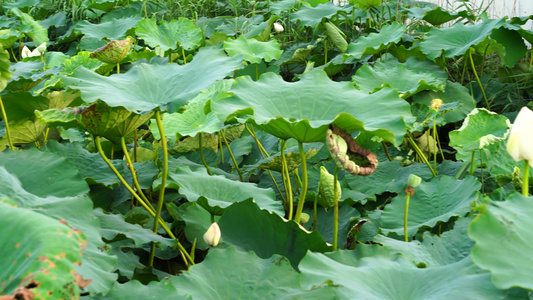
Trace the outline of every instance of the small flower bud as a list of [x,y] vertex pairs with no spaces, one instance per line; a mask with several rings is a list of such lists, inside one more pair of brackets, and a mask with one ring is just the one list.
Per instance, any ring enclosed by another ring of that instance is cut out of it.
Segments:
[[444,102],[440,99],[434,99],[431,101],[431,105],[430,108],[435,110],[439,111],[442,106],[444,105]]
[[518,114],[512,127],[510,133],[506,148],[510,156],[516,161],[527,160],[531,167],[533,165],[533,139],[531,139],[531,133],[533,130],[533,111],[526,107],[523,107]]
[[309,214],[305,213],[301,213],[300,222],[300,223],[304,224],[308,222],[310,218]]
[[273,23],[273,27],[275,32],[277,33],[281,33],[284,32],[284,27],[280,24],[276,22],[277,23]]
[[219,227],[217,223],[215,222],[211,224],[211,225],[203,236],[204,241],[208,244],[212,246],[217,246],[220,240],[221,236],[221,232]]
[[418,186],[421,182],[422,180],[419,176],[412,174],[410,174],[408,178],[408,181],[407,185],[414,188]]
[[46,52],[47,48],[46,46],[46,42],[44,43],[43,43],[36,48],[37,51],[42,54],[45,52]]

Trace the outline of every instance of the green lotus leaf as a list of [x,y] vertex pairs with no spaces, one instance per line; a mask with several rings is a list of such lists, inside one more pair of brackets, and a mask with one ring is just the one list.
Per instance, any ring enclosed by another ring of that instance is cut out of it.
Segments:
[[450,139],[449,145],[460,151],[471,151],[481,149],[489,145],[506,139],[509,130],[511,126],[509,121],[505,116],[494,113],[482,108],[476,108],[467,116],[460,128],[449,133]]
[[[41,295],[42,299],[47,298],[52,295],[59,295],[70,298],[78,298],[81,290],[76,283],[74,266],[81,263],[83,251],[87,241],[82,233],[74,230],[52,218],[37,212],[3,203],[0,196],[0,226],[2,230],[0,234],[3,245],[0,251],[3,265],[0,269],[0,294],[7,295],[16,293],[15,289],[22,288],[32,297]],[[0,167],[1,172],[6,172],[5,167]]]
[[193,266],[187,271],[178,276],[169,278],[168,281],[176,287],[180,293],[185,293],[196,299],[238,299],[244,296],[254,299],[267,297],[273,299],[290,299],[295,293],[304,292],[299,283],[300,276],[289,263],[287,259],[279,255],[275,255],[266,259],[261,259],[252,252],[242,252],[232,247],[224,249],[217,249],[210,251],[205,260],[200,264]]
[[290,20],[294,21],[299,20],[302,25],[309,27],[314,27],[322,22],[325,18],[326,20],[330,19],[339,13],[338,12],[346,9],[330,2],[325,3],[316,5],[316,7],[304,6],[306,5],[301,6],[299,10],[295,12],[290,14]]
[[[91,292],[106,293],[111,287],[116,279],[116,274],[112,273],[116,259],[103,249],[105,245],[102,241],[99,224],[93,213],[93,201],[86,195],[88,188],[76,171],[74,165],[65,159],[54,154],[35,151],[17,151],[11,152],[10,160],[17,159],[32,165],[25,168],[11,164],[0,169],[0,185],[4,188],[0,189],[0,195],[12,199],[19,207],[23,207],[58,220],[63,219],[65,224],[82,232],[87,238],[88,244],[83,256],[82,265],[75,268],[77,273],[93,281],[85,290]],[[17,175],[30,168],[34,171],[25,173],[25,177]],[[0,153],[0,162],[4,162],[4,156],[8,153]],[[72,187],[67,186],[62,182],[73,183]],[[65,188],[67,192],[60,191]]]
[[457,12],[451,12],[444,10],[438,6],[433,8],[428,6],[429,7],[412,7],[407,9],[408,15],[412,18],[416,18],[420,20],[424,20],[433,25],[438,26],[458,18],[468,18],[469,16],[468,12],[464,10]]
[[281,0],[283,1],[278,1],[270,3],[269,9],[271,13],[277,15],[281,15],[281,12],[293,10],[296,6],[296,5],[301,3],[301,1],[299,0]]
[[23,92],[20,91],[16,92],[7,92],[6,94],[2,95],[2,99],[6,113],[10,122],[15,121],[32,118],[35,116],[34,110],[45,110],[49,108],[49,99],[41,95],[34,95],[30,92]]
[[133,39],[130,37],[128,37],[124,40],[113,40],[103,47],[98,49],[91,53],[90,58],[96,58],[101,61],[105,63],[116,64],[120,63],[124,57],[128,54],[133,43]]
[[214,48],[203,48],[195,56],[193,61],[185,65],[170,64],[164,65],[146,64],[142,63],[134,66],[126,74],[115,74],[108,77],[101,76],[83,67],[78,68],[71,77],[62,77],[66,84],[70,84],[73,89],[81,90],[83,100],[90,103],[102,100],[112,107],[122,106],[131,111],[148,111],[159,107],[172,113],[193,98],[202,90],[208,88],[217,80],[223,79],[226,75],[232,73],[235,69],[242,68],[242,60],[238,57],[227,57],[222,50],[218,50]]
[[364,55],[369,55],[383,52],[387,47],[400,41],[407,29],[405,25],[394,22],[389,25],[384,25],[379,33],[371,33],[367,36],[363,36],[349,44],[345,56],[351,56],[357,59],[361,58]]
[[[515,30],[510,30],[506,28],[502,27],[492,31],[490,42],[494,43],[496,41],[499,45],[503,46],[504,51],[497,51],[494,49],[498,54],[503,64],[508,67],[512,67],[524,57],[527,51],[527,47],[524,42],[520,34]],[[487,53],[489,53],[490,49],[487,50]]]
[[279,43],[275,40],[271,40],[267,42],[261,42],[253,38],[247,39],[243,36],[239,36],[236,40],[229,39],[224,42],[224,50],[231,56],[242,54],[245,60],[249,62],[254,64],[258,64],[264,61],[268,62],[279,59],[282,53]]
[[463,23],[459,22],[450,27],[445,27],[439,28],[433,27],[421,43],[421,50],[426,54],[429,59],[434,59],[441,56],[448,58],[452,58],[463,55],[472,47],[484,41],[492,33],[493,29],[497,29],[505,24],[504,18],[499,20],[491,20],[473,25],[464,25]]
[[22,36],[24,36],[24,33],[17,30],[9,29],[1,29],[0,32],[0,49],[3,48],[8,49],[12,47],[17,40],[21,39]]
[[137,24],[136,35],[145,41],[149,45],[153,47],[159,46],[164,51],[171,49],[177,49],[178,45],[189,51],[197,48],[201,46],[204,40],[202,32],[193,22],[187,18],[180,17],[178,20],[172,20],[171,22],[161,21],[158,26],[155,19],[144,19]]
[[88,21],[81,21],[75,25],[75,30],[83,33],[86,38],[93,39],[99,41],[104,39],[113,40],[120,40],[125,38],[131,30],[137,26],[137,23],[143,19],[139,16],[131,16],[131,17],[112,19],[109,21],[102,22],[99,24],[93,24]]
[[[259,188],[254,183],[245,183],[231,180],[219,175],[210,176],[203,170],[192,171],[187,167],[178,168],[175,172],[170,172],[167,187],[179,190],[180,194],[186,195],[188,201],[199,201],[200,205],[209,211],[225,209],[233,203],[253,198],[258,205],[262,208],[280,214],[284,214],[284,210],[282,204],[275,199],[275,194],[272,190]],[[157,188],[161,181],[157,181]],[[204,188],[209,185],[209,189]]]
[[146,243],[155,242],[160,243],[166,247],[170,247],[174,245],[174,240],[162,237],[156,234],[151,230],[144,228],[137,224],[130,224],[124,220],[124,216],[115,214],[106,214],[100,209],[95,209],[94,212],[95,216],[99,219],[102,230],[102,237],[105,239],[110,241],[114,239],[119,235],[123,235],[133,240],[135,244],[139,247]]
[[[361,216],[359,212],[354,208],[348,205],[344,205],[340,204],[339,207],[338,242],[338,248],[345,248],[349,230],[352,227],[349,225],[356,225],[352,222],[354,218],[360,218]],[[332,244],[333,243],[334,227],[334,209],[327,210],[318,208],[317,213],[317,223],[316,230],[321,234],[325,241]],[[310,219],[304,226],[307,230],[311,231],[314,226],[314,218],[312,209],[307,210],[303,210],[310,215]]]
[[309,232],[295,222],[286,220],[279,215],[260,208],[258,205],[251,200],[246,200],[232,205],[227,209],[218,222],[222,233],[221,241],[226,244],[236,247],[245,251],[252,251],[258,256],[265,259],[270,257],[275,254],[283,255],[289,260],[291,264],[295,269],[308,250],[315,252],[326,252],[331,250],[331,246],[327,245],[323,237],[317,231]]
[[[475,177],[468,176],[461,180],[456,179],[453,177],[443,175],[443,176],[435,178],[429,182],[422,182],[419,186],[415,188],[415,194],[410,197],[408,224],[408,235],[412,237],[420,228],[431,228],[440,223],[447,222],[451,217],[458,216],[463,216],[470,211],[470,203],[476,200],[476,193],[481,188],[481,184],[477,181]],[[381,215],[381,229],[385,234],[392,233],[403,235],[404,229],[405,201],[405,194],[401,193],[386,206]]]
[[[179,208],[173,203],[167,204],[167,208],[170,214],[173,216],[174,220],[179,220],[184,221],[186,225],[184,230],[188,241],[194,241],[196,238],[196,249],[207,250],[210,246],[204,241],[203,236],[212,223],[210,213],[195,202],[189,202],[179,206]],[[216,216],[215,215],[215,223],[220,217]]]
[[[358,258],[356,251],[342,250],[327,254],[308,252],[299,265],[302,276],[301,283],[304,288],[312,288],[330,282],[341,299],[352,299],[356,294],[359,299],[494,299],[505,297],[505,291],[499,290],[492,284],[488,273],[480,273],[478,269],[469,258],[444,266],[428,268],[418,268],[411,261],[401,257],[394,260],[382,254],[376,253],[373,256]],[[358,248],[366,248],[365,245],[357,245]]]
[[360,8],[369,9],[374,7],[378,7],[381,5],[382,1],[383,0],[350,0],[352,1],[348,1],[353,4],[357,4]]
[[36,46],[49,42],[48,31],[38,22],[30,15],[21,11],[17,8],[12,8],[11,11],[13,14],[20,18],[22,24],[21,28],[23,32],[33,40]]
[[9,59],[9,55],[6,49],[5,52],[0,46],[0,92],[4,90],[12,76],[12,72],[11,74],[10,69],[11,64]]
[[46,124],[42,124],[40,121],[36,121],[26,119],[15,122],[10,122],[10,128],[11,140],[13,144],[24,144],[37,142],[46,129]]
[[156,298],[182,300],[190,299],[177,290],[175,286],[166,282],[162,282],[152,281],[145,285],[137,280],[133,280],[122,284],[116,283],[109,292],[107,295],[95,295],[90,297],[90,299],[99,300],[107,300],[111,299],[118,300],[128,300],[137,298],[148,299],[152,299]]
[[530,216],[533,212],[533,198],[514,193],[503,202],[495,202],[487,206],[485,210],[473,220],[467,233],[476,243],[472,251],[472,259],[476,265],[484,269],[488,269],[492,274],[492,280],[498,288],[505,289],[516,286],[528,289],[533,289],[533,274],[532,270],[533,264],[532,258],[529,254],[533,247],[529,241],[533,238],[531,220]]
[[256,83],[248,77],[238,78],[230,90],[236,97],[219,100],[212,103],[212,107],[219,117],[229,119],[237,117],[241,123],[246,121],[253,122],[269,133],[281,139],[293,138],[301,142],[314,142],[325,141],[326,131],[331,123],[349,132],[360,130],[371,133],[395,144],[401,144],[406,127],[414,119],[411,114],[408,103],[398,97],[398,93],[390,89],[383,89],[371,95],[358,91],[349,82],[335,82],[328,78],[327,74],[321,70],[311,72],[305,73],[300,81],[293,83],[285,82],[281,76],[270,73],[263,74]]
[[401,93],[403,98],[407,98],[422,91],[427,90],[443,91],[446,81],[441,80],[431,73],[420,73],[409,69],[406,65],[400,64],[391,65],[390,63],[383,63],[377,62],[371,67],[368,63],[359,68],[352,79],[360,90],[368,93],[372,93],[384,87],[390,87]]
[[473,218],[460,218],[456,222],[452,230],[444,232],[439,236],[427,233],[424,233],[422,242],[415,240],[406,243],[402,240],[398,240],[381,235],[376,236],[373,241],[383,245],[394,253],[400,253],[418,264],[423,263],[429,267],[442,266],[457,262],[469,256],[475,243],[467,237],[467,230]]
[[444,113],[442,116],[447,123],[453,123],[462,120],[476,107],[476,103],[472,96],[469,93],[467,88],[456,82],[447,81],[444,92],[438,91],[425,91],[414,95],[413,100],[414,103],[422,103],[430,107],[432,99],[441,99],[445,104],[457,102],[461,105],[460,106]]

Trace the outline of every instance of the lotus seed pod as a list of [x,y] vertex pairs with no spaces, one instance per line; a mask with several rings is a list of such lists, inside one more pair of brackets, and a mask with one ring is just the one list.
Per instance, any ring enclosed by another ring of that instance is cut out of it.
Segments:
[[418,186],[421,182],[422,180],[423,179],[418,176],[413,174],[410,174],[408,178],[408,182],[407,185],[414,188]]
[[203,236],[204,241],[209,245],[212,246],[217,246],[220,240],[221,236],[221,232],[219,227],[217,223],[215,222],[210,225],[210,226],[207,231]]
[[322,205],[327,209],[334,206],[336,201],[340,200],[341,196],[341,187],[338,179],[336,183],[337,189],[337,200],[335,197],[334,185],[333,183],[334,179],[334,175],[330,174],[325,167],[321,166],[320,170],[319,190],[322,200]]
[[430,105],[431,109],[433,109],[439,111],[440,109],[444,104],[444,102],[440,99],[433,99],[431,102],[431,107]]

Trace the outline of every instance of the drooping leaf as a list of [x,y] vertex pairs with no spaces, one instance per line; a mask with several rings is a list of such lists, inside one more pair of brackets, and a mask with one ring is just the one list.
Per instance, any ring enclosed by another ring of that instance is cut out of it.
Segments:
[[230,91],[237,97],[225,99],[212,103],[212,108],[221,119],[231,119],[235,117],[241,122],[252,121],[264,130],[282,139],[293,138],[302,142],[311,142],[324,141],[327,128],[332,123],[349,132],[360,130],[376,135],[396,144],[400,143],[405,132],[405,124],[411,122],[412,118],[409,111],[409,105],[399,97],[397,93],[389,89],[383,89],[371,95],[358,91],[349,83],[335,82],[329,79],[325,72],[321,70],[311,72],[305,73],[300,81],[293,83],[286,82],[278,75],[270,73],[263,74],[259,80],[255,82],[248,77],[238,78]]
[[23,30],[34,42],[36,46],[40,45],[49,41],[48,35],[48,31],[38,22],[30,15],[21,11],[17,8],[12,8],[11,11],[14,14],[19,17],[23,26]]
[[277,254],[287,257],[293,267],[296,268],[302,258],[308,250],[316,252],[326,252],[332,249],[318,232],[309,232],[293,221],[288,221],[280,216],[263,209],[250,200],[247,200],[230,206],[218,222],[222,233],[221,241],[225,244],[231,245],[240,249],[247,251],[254,251],[256,255],[262,258],[270,258],[272,255]]
[[[183,167],[169,174],[169,178],[167,182],[167,187],[178,189],[180,193],[186,196],[188,201],[198,201],[198,204],[213,213],[219,214],[231,204],[253,198],[258,205],[262,208],[282,215],[284,211],[282,204],[275,199],[275,194],[273,190],[259,188],[254,184],[235,181],[226,178],[222,176],[210,176],[203,170],[192,171],[187,167]],[[205,189],[207,185],[210,189]]]
[[528,289],[533,289],[533,274],[532,270],[533,264],[532,258],[529,254],[533,250],[530,242],[533,237],[532,232],[531,216],[533,212],[533,198],[514,193],[503,202],[495,202],[487,206],[485,210],[473,220],[467,233],[476,243],[472,252],[472,260],[483,269],[488,269],[492,274],[492,280],[498,288],[506,289],[516,286]]
[[123,106],[130,111],[145,111],[154,109],[159,107],[164,110],[175,111],[197,95],[200,91],[209,87],[217,80],[223,79],[226,75],[243,66],[239,57],[227,57],[222,50],[218,50],[214,48],[203,48],[195,56],[193,61],[183,66],[175,64],[159,65],[142,63],[134,66],[126,74],[115,74],[108,77],[101,76],[83,67],[77,69],[71,77],[63,77],[63,80],[73,88],[81,91],[83,100],[90,103],[102,100],[110,106]]
[[158,26],[155,19],[144,19],[137,24],[136,34],[141,38],[149,45],[153,47],[159,46],[164,51],[171,49],[175,49],[179,46],[183,47],[186,50],[192,50],[197,48],[202,45],[204,38],[202,33],[190,19],[181,17],[177,20],[173,20],[170,22],[162,21]]
[[128,37],[124,40],[114,40],[109,43],[105,46],[96,50],[91,54],[90,58],[96,58],[101,61],[106,63],[115,64],[119,63],[129,52],[131,47],[133,43],[133,38]]
[[[415,194],[410,197],[408,217],[408,235],[414,235],[420,228],[432,228],[439,223],[445,222],[454,216],[463,216],[470,211],[470,203],[476,199],[476,191],[480,189],[481,185],[475,177],[469,176],[462,180],[459,180],[449,176],[440,176],[428,182],[423,182],[415,188]],[[405,202],[405,193],[401,193],[386,206],[381,215],[381,229],[385,234],[392,233],[403,235],[404,229]]]

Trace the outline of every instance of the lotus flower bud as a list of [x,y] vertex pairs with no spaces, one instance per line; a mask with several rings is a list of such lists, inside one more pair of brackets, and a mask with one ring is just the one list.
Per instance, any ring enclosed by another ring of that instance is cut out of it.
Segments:
[[[32,51],[31,52],[27,46],[24,46],[22,50],[21,56],[23,59],[27,57],[41,56],[41,52],[38,50],[41,48],[37,48]],[[46,51],[46,44],[44,44],[44,51],[42,52]],[[39,46],[40,47],[43,45]]]
[[220,240],[221,236],[221,232],[219,227],[217,223],[215,222],[211,224],[211,225],[203,236],[204,241],[208,244],[212,246],[217,246]]
[[408,182],[407,185],[414,188],[418,186],[421,182],[422,180],[419,176],[412,174],[410,174],[408,178]]
[[310,218],[309,214],[305,213],[301,213],[300,222],[300,223],[304,224],[308,222]]
[[533,111],[526,107],[523,107],[517,116],[511,130],[507,144],[507,151],[512,158],[516,161],[520,161],[524,159],[528,161],[529,165],[533,167],[533,140],[530,135],[533,131]]
[[273,27],[275,32],[277,33],[281,33],[284,32],[284,27],[280,24],[276,22],[274,24],[273,22]]
[[333,182],[334,180],[334,175],[330,174],[324,166],[321,166],[320,171],[319,191],[322,197],[322,204],[326,210],[329,208],[334,206],[336,201],[340,200],[341,196],[341,187],[338,181],[335,183],[337,186],[337,198],[335,198],[335,187]]
[[47,48],[46,46],[46,43],[47,42],[43,43],[36,48],[36,49],[40,54],[44,54],[42,53],[46,52]]
[[440,99],[433,99],[431,102],[431,107],[430,105],[431,109],[433,109],[439,111],[440,109],[444,104],[444,102]]

